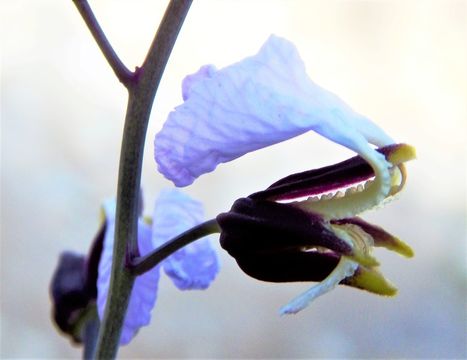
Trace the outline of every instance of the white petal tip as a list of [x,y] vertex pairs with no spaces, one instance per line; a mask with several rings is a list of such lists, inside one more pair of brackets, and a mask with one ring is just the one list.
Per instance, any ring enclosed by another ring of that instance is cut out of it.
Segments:
[[309,306],[311,302],[324,292],[319,291],[320,289],[319,285],[313,287],[304,293],[300,295],[281,308],[279,312],[281,316],[286,315],[295,314],[299,312]]
[[334,289],[339,283],[341,281],[347,277],[352,276],[358,267],[357,263],[344,257],[342,257],[336,267],[323,281],[312,287],[292,300],[284,306],[279,311],[281,315],[288,314],[295,314],[307,307],[318,297]]
[[280,316],[288,315],[292,315],[297,313],[302,310],[303,310],[304,307],[295,308],[289,304],[283,306],[279,311]]

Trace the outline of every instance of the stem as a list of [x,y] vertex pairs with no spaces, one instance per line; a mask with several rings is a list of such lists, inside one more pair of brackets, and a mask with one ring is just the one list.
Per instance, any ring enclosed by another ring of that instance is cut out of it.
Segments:
[[163,260],[178,250],[192,242],[193,242],[203,237],[211,234],[220,232],[220,228],[216,220],[217,219],[212,219],[196,226],[179,235],[171,240],[165,243],[145,256],[134,258],[130,266],[131,272],[137,275],[140,275],[150,270],[157,265]]
[[105,312],[100,329],[95,358],[100,359],[113,359],[117,354],[121,331],[135,277],[125,266],[130,263],[132,258],[139,255],[137,241],[137,224],[142,163],[145,138],[148,122],[154,97],[168,59],[178,34],[191,4],[192,0],[172,0],[169,4],[143,64],[133,85],[129,87],[129,97],[121,150],[117,195],[116,223],[111,278]]
[[99,319],[96,312],[95,315],[92,319],[88,320],[84,326],[83,333],[84,348],[83,353],[83,359],[88,360],[92,359],[93,354],[96,346],[99,329]]
[[118,56],[110,44],[104,33],[87,1],[88,0],[73,0],[74,3],[92,34],[101,51],[121,83],[123,83],[127,88],[133,79],[134,75],[123,63]]

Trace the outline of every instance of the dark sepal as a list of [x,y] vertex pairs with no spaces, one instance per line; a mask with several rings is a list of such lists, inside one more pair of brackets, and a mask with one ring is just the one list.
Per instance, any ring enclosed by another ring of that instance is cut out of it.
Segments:
[[297,251],[286,251],[270,253],[242,254],[236,258],[237,263],[244,272],[255,279],[271,282],[287,282],[310,281],[320,281],[327,277],[337,265],[340,256],[330,252],[322,253],[315,251],[309,251],[305,252],[296,250]]
[[[282,200],[288,200],[306,196],[310,196],[334,191],[338,189],[346,187],[368,180],[374,176],[374,172],[370,165],[360,156],[356,156],[342,162],[317,169],[310,170],[290,175],[277,181],[264,190],[253,194],[248,197],[255,199]],[[400,144],[393,144],[376,150],[386,156],[392,153]]]
[[217,220],[222,231],[221,246],[232,256],[236,258],[244,254],[251,254],[287,251],[291,250],[298,251],[317,246],[331,250],[339,254],[351,255],[352,249],[350,245],[336,236],[332,231],[327,228],[321,217],[286,204],[267,201],[255,200],[246,198],[236,200],[229,212],[218,215]]

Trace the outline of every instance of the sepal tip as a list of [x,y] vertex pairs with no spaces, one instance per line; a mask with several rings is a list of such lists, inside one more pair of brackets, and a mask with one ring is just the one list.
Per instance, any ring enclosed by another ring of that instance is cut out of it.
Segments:
[[379,295],[388,296],[395,296],[397,293],[397,288],[388,280],[376,269],[359,266],[354,275],[345,279],[342,283],[347,285],[371,292]]

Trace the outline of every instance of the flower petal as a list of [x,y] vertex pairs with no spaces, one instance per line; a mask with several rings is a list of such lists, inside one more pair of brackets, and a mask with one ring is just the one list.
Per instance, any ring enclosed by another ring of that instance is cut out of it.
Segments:
[[[210,243],[209,238],[204,238],[190,244],[179,250],[164,261],[163,266],[166,273],[177,287],[182,290],[189,289],[203,289],[207,288],[217,275],[219,268],[219,264],[217,256]],[[153,218],[153,243],[156,248],[167,241],[202,222],[204,217],[202,204],[177,189],[168,190],[162,191],[156,203]]]
[[368,143],[383,146],[394,142],[379,127],[366,118],[356,113],[339,98],[316,84],[306,74],[305,67],[294,45],[286,40],[272,35],[256,55],[216,72],[213,67],[205,67],[184,83],[184,103],[171,112],[163,128],[155,137],[155,156],[160,172],[178,186],[190,185],[200,175],[214,170],[219,163],[228,162],[249,152],[283,141],[312,130],[355,151],[371,164],[377,174],[385,175],[383,184],[379,184],[385,192],[388,188],[387,163],[382,155],[376,152]]
[[191,94],[191,90],[194,84],[204,79],[212,77],[215,72],[216,72],[216,68],[212,65],[205,65],[200,68],[196,73],[189,75],[185,77],[182,83],[182,97],[185,102]]
[[322,281],[297,297],[281,308],[280,313],[281,315],[288,314],[295,314],[306,307],[315,299],[319,296],[324,294],[330,291],[344,279],[354,274],[358,267],[357,263],[342,256],[336,268]]
[[[131,295],[121,334],[120,343],[122,345],[128,344],[136,334],[140,327],[150,324],[151,312],[156,300],[159,277],[159,266],[155,268],[136,278]],[[104,207],[105,217],[107,224],[104,240],[103,251],[99,265],[97,286],[98,288],[97,303],[99,318],[103,318],[110,280],[114,239],[115,221],[115,214],[116,204],[115,199],[105,202]],[[141,255],[144,255],[153,249],[151,239],[151,228],[141,220],[138,221],[138,244]]]

